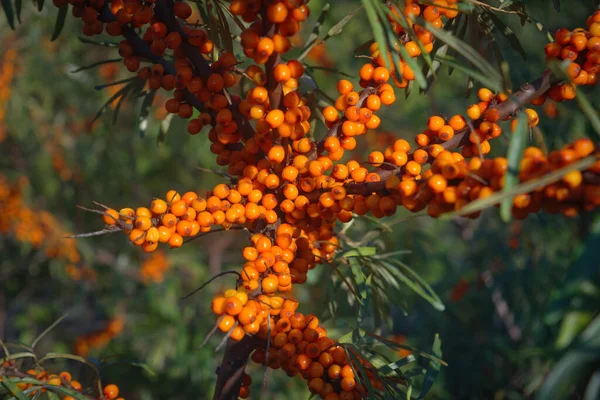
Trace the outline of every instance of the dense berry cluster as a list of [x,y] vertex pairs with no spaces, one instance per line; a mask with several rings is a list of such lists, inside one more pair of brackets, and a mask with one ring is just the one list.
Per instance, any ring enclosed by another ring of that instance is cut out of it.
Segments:
[[107,322],[103,329],[78,337],[74,345],[74,352],[81,356],[87,356],[92,349],[105,347],[108,343],[122,331],[124,326],[124,319],[121,317],[116,317]]
[[548,92],[548,96],[553,100],[558,102],[575,98],[576,94],[576,86],[587,85],[595,85],[598,80],[597,74],[600,72],[600,11],[597,11],[587,19],[587,28],[577,28],[572,31],[565,28],[559,29],[555,34],[555,41],[545,46],[545,52],[548,59],[572,61],[567,68],[566,72],[571,81],[555,84]]
[[33,208],[26,204],[22,193],[29,184],[27,178],[23,177],[17,182],[11,184],[7,177],[0,175],[0,233],[12,236],[19,242],[27,243],[37,249],[42,250],[47,258],[63,260],[66,264],[67,273],[75,280],[86,279],[95,279],[94,271],[84,266],[75,240],[66,238],[72,234],[63,228],[59,220],[47,211]]
[[[19,371],[19,363],[12,361],[6,361],[0,367],[0,383],[4,379],[9,379],[16,384],[17,388],[24,392],[22,395],[28,398],[35,398],[39,397],[41,393],[51,392],[55,396],[60,393],[62,400],[75,400],[75,396],[65,395],[61,388],[76,391],[77,394],[91,400],[126,400],[122,397],[118,397],[119,393],[119,389],[117,385],[113,384],[107,384],[102,387],[102,392],[99,397],[88,395],[89,390],[82,385],[79,381],[74,379],[71,373],[67,371],[62,371],[57,374],[51,373],[47,370],[40,367]],[[28,377],[35,381],[27,381]],[[20,381],[24,380],[28,382]]]
[[[556,101],[575,97],[575,86],[596,84],[598,26],[596,13],[588,20],[588,30],[558,31],[555,42],[546,48],[547,57],[577,61],[567,68],[572,81],[537,87],[532,84],[515,93],[495,93],[485,88],[478,90],[478,102],[470,106],[464,115],[432,116],[412,144],[403,139],[392,140],[383,151],[373,151],[366,162],[342,160],[346,152],[357,148],[356,137],[380,126],[379,110],[396,102],[395,88],[405,88],[415,77],[409,61],[433,49],[433,34],[414,21],[418,16],[437,28],[458,15],[457,0],[405,1],[403,6],[390,6],[388,17],[399,40],[390,49],[398,54],[383,54],[376,43],[369,47],[371,59],[358,72],[358,86],[346,79],[338,81],[336,102],[319,110],[329,132],[320,140],[309,137],[313,116],[306,97],[298,88],[298,80],[305,72],[299,60],[281,58],[291,49],[291,38],[310,14],[305,0],[232,0],[227,11],[244,21],[239,37],[244,55],[253,62],[242,73],[252,84],[240,97],[228,92],[239,85],[239,60],[230,52],[218,50],[201,26],[188,23],[193,13],[190,4],[132,0],[94,1],[70,0],[74,15],[83,18],[85,35],[106,33],[127,38],[118,44],[124,65],[151,89],[170,92],[164,111],[188,120],[187,133],[198,134],[207,126],[211,152],[235,179],[233,184],[219,184],[206,194],[169,192],[146,207],[103,210],[106,229],[126,231],[131,242],[152,253],[162,242],[180,248],[185,238],[207,233],[219,226],[226,230],[238,225],[250,231],[250,245],[243,250],[244,263],[236,286],[213,299],[216,326],[232,340],[256,339],[253,360],[305,378],[311,391],[328,400],[361,398],[367,394],[363,382],[370,380],[374,391],[382,388],[374,368],[365,362],[366,376],[355,376],[358,365],[351,365],[345,348],[329,339],[315,316],[306,316],[297,311],[298,304],[290,295],[293,285],[305,283],[309,269],[331,260],[340,245],[333,229],[337,221],[348,222],[356,215],[391,216],[399,206],[415,212],[426,208],[432,217],[463,208],[467,203],[487,197],[503,188],[508,164],[505,158],[486,159],[492,140],[502,135],[504,124],[515,130],[517,111],[524,108],[530,128],[539,124],[538,112],[526,105],[541,106],[547,96]],[[599,162],[582,172],[573,170],[554,183],[513,198],[513,214],[520,218],[542,209],[569,215],[600,206]],[[588,139],[583,139],[547,155],[532,146],[525,151],[518,178],[522,182],[533,180],[590,156],[598,157],[598,148]],[[248,397],[250,378],[243,378],[239,396]],[[56,5],[67,5],[66,0],[55,0]]]

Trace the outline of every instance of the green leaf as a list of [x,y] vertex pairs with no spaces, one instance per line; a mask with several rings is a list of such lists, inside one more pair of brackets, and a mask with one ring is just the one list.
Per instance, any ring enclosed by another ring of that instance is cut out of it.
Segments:
[[55,393],[51,391],[48,391],[47,394],[48,400],[60,400],[60,397]]
[[358,11],[362,9],[362,6],[360,6],[357,8],[349,14],[347,15],[335,24],[330,28],[325,36],[322,41],[325,41],[331,37],[336,36],[342,33],[344,26],[356,15]]
[[68,11],[68,5],[66,5],[59,8],[53,34],[52,33],[51,41],[52,41],[56,40],[59,36],[64,26],[66,18]]
[[163,121],[161,121],[157,138],[157,144],[162,144],[166,139],[167,134],[169,130],[170,125],[173,118],[174,114],[168,114]]
[[[419,394],[418,400],[424,399],[427,394],[431,388],[441,368],[441,364],[435,360],[429,360],[429,362],[422,386],[420,396]],[[439,334],[436,334],[434,340],[432,348],[432,354],[441,359],[442,355],[441,344],[441,339],[439,338]]]
[[[508,163],[508,170],[505,176],[505,181],[503,191],[505,194],[511,191],[519,182],[519,175],[521,159],[527,142],[528,119],[526,113],[521,113],[518,117],[516,129],[512,134],[510,141],[507,155]],[[509,197],[505,197],[501,204],[500,214],[503,220],[506,222],[510,221],[512,214],[513,198]]]
[[122,58],[117,58],[115,59],[111,59],[99,61],[85,66],[80,67],[74,70],[70,71],[70,73],[76,73],[81,71],[90,69],[106,64],[120,62],[122,61]]
[[377,251],[378,250],[374,247],[362,247],[351,250],[345,252],[340,255],[341,258],[360,257],[366,257],[376,255]]
[[219,31],[221,34],[221,42],[228,53],[233,53],[233,49],[232,34],[229,27],[229,23],[222,9],[224,7],[220,2],[215,2],[215,8],[217,12],[219,23]]
[[407,265],[398,260],[392,260],[388,261],[378,261],[383,266],[397,279],[402,282],[420,296],[430,303],[436,310],[441,311],[445,310],[445,306],[439,297],[427,282],[426,282],[415,272]]
[[536,397],[537,400],[550,400],[568,398],[572,388],[581,384],[586,380],[591,372],[595,369],[600,358],[600,317],[596,317],[579,337],[579,343],[561,357],[547,376]]
[[490,18],[493,23],[494,27],[498,29],[502,35],[507,39],[510,46],[521,55],[522,58],[525,62],[527,59],[525,51],[521,44],[520,40],[518,38],[515,34],[513,30],[509,27],[500,19],[492,12],[486,11],[486,16]]
[[596,134],[596,140],[600,139],[600,117],[597,110],[594,109],[591,103],[587,97],[580,88],[577,92],[576,98],[580,107],[586,116],[589,120]]
[[425,28],[431,32],[435,37],[445,43],[451,48],[464,57],[483,73],[483,75],[488,77],[492,81],[501,82],[501,76],[497,70],[488,62],[471,46],[449,33],[437,28],[430,23],[419,18],[419,20],[424,24]]
[[1,384],[7,388],[9,392],[13,394],[18,400],[28,400],[28,398],[17,386],[11,379],[7,378],[2,380]]
[[12,0],[1,0],[2,7],[6,16],[9,25],[13,30],[15,29],[14,20],[14,14],[13,9]]
[[86,37],[80,36],[78,36],[78,40],[83,43],[85,44],[89,44],[101,46],[106,47],[118,47],[118,43],[114,42],[106,41],[98,41],[90,39]]
[[319,34],[320,34],[324,22],[330,8],[330,4],[326,3],[323,7],[315,25],[305,43],[306,43],[300,55],[297,59],[299,61],[303,60],[307,56],[310,51],[317,43]]
[[21,22],[21,18],[22,4],[22,0],[15,0],[15,9],[17,20],[20,25]]
[[379,373],[383,375],[388,375],[396,373],[400,368],[416,360],[416,358],[412,353],[407,356],[401,359],[379,368]]
[[138,120],[138,125],[140,136],[144,138],[148,123],[148,116],[150,112],[152,104],[154,100],[156,94],[156,90],[151,90],[144,98],[141,107],[140,114]]
[[359,328],[356,329],[344,335],[338,339],[338,343],[356,344],[360,343],[363,337],[365,336],[366,332],[363,330]]
[[589,381],[584,395],[584,400],[596,400],[600,398],[600,371],[596,371],[592,376]]
[[593,316],[592,312],[576,311],[574,310],[569,312],[563,317],[556,341],[555,346],[560,349],[568,347],[590,322]]
[[436,54],[434,59],[439,61],[451,68],[459,71],[476,80],[486,87],[493,91],[501,92],[502,86],[502,80],[494,80],[485,75],[471,69],[467,67],[462,63],[458,62],[455,58],[449,56],[439,55]]
[[[362,0],[362,3],[365,9],[375,40],[379,47],[379,51],[384,55],[388,54],[389,49],[387,45],[386,36],[379,17],[377,11],[378,7],[378,3],[373,0]],[[391,67],[388,57],[383,56],[385,66],[388,70],[392,68]]]

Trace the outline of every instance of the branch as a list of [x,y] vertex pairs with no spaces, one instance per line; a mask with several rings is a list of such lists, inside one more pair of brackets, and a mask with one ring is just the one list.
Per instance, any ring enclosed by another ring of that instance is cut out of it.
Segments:
[[[494,105],[490,105],[489,109],[497,109],[501,120],[514,116],[520,109],[548,91],[554,83],[558,81],[549,70],[546,70],[541,77],[532,82],[522,85],[520,89],[509,97],[507,101]],[[385,168],[381,167],[376,170],[382,181],[374,182],[352,183],[345,185],[346,190],[348,194],[359,194],[366,195],[377,192],[382,192],[385,188],[385,180],[392,175],[400,175],[402,172],[402,168]],[[469,135],[472,129],[468,124],[466,127],[456,132],[453,138],[445,142],[438,143],[447,150],[453,150],[469,143]],[[478,120],[472,122],[471,126],[478,127],[483,120],[483,117]],[[412,152],[408,157],[412,160]]]
[[246,336],[240,341],[229,340],[227,344],[221,366],[217,368],[217,381],[213,400],[237,400],[242,381],[244,371],[251,353],[261,343],[256,337]]

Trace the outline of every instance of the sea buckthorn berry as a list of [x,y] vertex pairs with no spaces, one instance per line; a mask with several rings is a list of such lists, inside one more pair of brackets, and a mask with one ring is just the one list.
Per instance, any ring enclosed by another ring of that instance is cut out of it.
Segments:
[[444,141],[448,141],[454,137],[455,130],[449,125],[445,125],[437,132],[439,138]]
[[153,213],[159,215],[159,214],[163,214],[167,211],[168,207],[167,203],[164,200],[160,199],[154,199],[151,204],[150,208],[152,212]]
[[291,69],[285,64],[279,64],[274,68],[273,72],[273,76],[277,82],[287,82],[291,77]]
[[353,91],[353,85],[350,81],[346,80],[340,80],[337,85],[337,89],[340,94],[342,95],[346,95],[351,92]]
[[375,68],[372,75],[372,79],[376,84],[380,85],[386,83],[389,79],[390,75],[388,69],[384,67],[378,67],[376,68]]
[[304,67],[299,61],[295,60],[291,60],[287,62],[287,64],[290,69],[292,78],[297,79],[301,77],[304,73]]
[[113,384],[108,384],[110,385],[105,386],[103,390],[103,394],[105,395],[107,399],[112,400],[116,399],[118,397],[119,391],[118,387],[117,386]]
[[106,225],[115,225],[119,219],[120,217],[119,213],[115,210],[113,209],[109,209],[107,210],[106,210],[103,216],[103,220]]
[[371,163],[374,167],[378,167],[381,166],[384,160],[384,154],[378,151],[373,151],[375,152],[371,152],[368,158],[369,163]]
[[439,116],[433,116],[429,118],[428,123],[428,128],[432,131],[436,132],[440,130],[445,124],[445,122],[443,118]]
[[475,120],[479,119],[481,117],[482,113],[481,109],[478,104],[474,104],[474,105],[469,106],[467,110],[467,114],[470,119]]

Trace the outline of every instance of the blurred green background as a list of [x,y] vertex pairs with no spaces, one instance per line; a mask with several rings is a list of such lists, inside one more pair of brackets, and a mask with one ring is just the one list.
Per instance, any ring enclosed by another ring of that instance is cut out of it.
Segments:
[[[240,232],[215,233],[179,248],[147,256],[119,233],[76,240],[62,238],[70,233],[82,233],[103,229],[101,217],[77,208],[99,202],[116,208],[144,206],[170,189],[206,191],[222,180],[206,169],[217,168],[205,134],[188,136],[184,122],[175,118],[162,136],[153,110],[148,129],[141,135],[138,123],[140,101],[125,100],[115,122],[110,107],[94,125],[89,122],[111,94],[93,87],[128,76],[120,62],[72,74],[75,69],[101,60],[119,58],[116,50],[82,43],[78,38],[82,23],[70,17],[59,40],[50,42],[57,11],[48,3],[40,13],[29,4],[15,33],[2,21],[0,25],[0,55],[7,64],[6,53],[14,49],[14,78],[5,86],[10,89],[0,126],[0,190],[15,202],[0,202],[0,336],[5,343],[28,343],[66,312],[66,318],[40,340],[36,352],[79,353],[102,365],[103,382],[117,383],[128,399],[194,399],[210,397],[222,352],[214,353],[221,338],[216,335],[206,346],[199,348],[214,320],[209,306],[213,294],[233,283],[227,276],[187,300],[179,299],[219,271],[239,268],[246,236]],[[404,213],[376,222],[362,217],[347,231],[348,236],[386,252],[406,250],[399,258],[431,284],[447,307],[441,313],[408,289],[390,312],[392,324],[381,333],[428,352],[436,333],[441,334],[443,358],[449,365],[443,369],[428,397],[434,399],[525,399],[560,385],[562,398],[581,398],[600,393],[600,321],[597,316],[600,303],[600,221],[596,212],[575,218],[542,214],[506,224],[501,221],[495,208],[475,219],[434,220]],[[459,113],[476,100],[467,90],[467,76],[442,68],[439,78],[424,96],[415,87],[406,99],[399,91],[397,104],[381,113],[381,130],[364,136],[355,156],[363,160],[371,149],[382,149],[391,138],[411,138],[423,129],[429,115]],[[526,1],[526,10],[533,20],[522,27],[518,14],[497,14],[516,33],[527,55],[526,62],[497,31],[493,36],[507,61],[514,86],[536,78],[544,68],[543,46],[547,43],[547,30],[581,27],[594,9],[592,1],[563,1],[560,14],[549,1]],[[308,65],[325,66],[355,77],[362,61],[353,51],[372,37],[364,12],[359,11],[339,35],[328,40],[322,52],[315,51],[307,60]],[[355,328],[355,309],[340,306],[334,318],[323,304],[331,299],[332,270],[322,265],[313,271],[307,284],[294,290],[304,312],[319,314],[334,339]],[[546,146],[551,149],[592,133],[576,103],[558,106],[558,118],[543,117],[539,128]],[[290,379],[280,371],[268,371],[266,389],[260,389],[264,370],[252,364],[248,371],[254,378],[252,398],[268,399],[309,398],[308,390],[300,379]],[[332,2],[323,32],[360,5],[360,1]],[[338,74],[314,69],[313,78],[320,89],[334,97]],[[490,40],[481,38],[476,28],[468,41],[484,53],[491,54]],[[42,224],[43,239],[38,247],[30,242],[34,224]],[[311,21],[315,21],[326,2],[311,0]],[[494,154],[504,154],[507,142],[504,136],[494,143]],[[68,253],[55,257],[46,250],[53,245]],[[301,37],[306,39],[314,23],[307,23]],[[589,92],[596,110],[600,95]],[[336,293],[336,304],[345,299],[345,293]],[[310,82],[303,82],[302,90],[311,90]],[[15,219],[21,222],[21,232],[14,228]],[[82,376],[92,376],[80,365]]]

